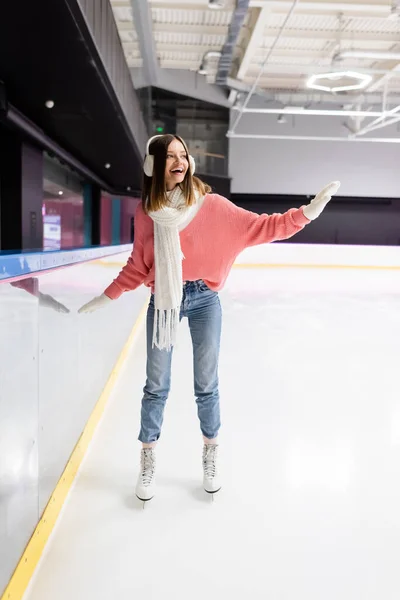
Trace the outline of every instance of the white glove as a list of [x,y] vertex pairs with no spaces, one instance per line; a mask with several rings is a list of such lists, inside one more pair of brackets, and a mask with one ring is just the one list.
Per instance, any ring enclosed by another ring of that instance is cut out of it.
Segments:
[[317,218],[321,213],[334,194],[336,194],[339,189],[340,185],[340,181],[332,182],[322,189],[311,201],[308,205],[303,208],[303,213],[309,220],[313,220]]
[[86,304],[81,307],[78,311],[78,313],[90,313],[102,308],[112,302],[110,298],[103,293],[100,296],[96,297]]

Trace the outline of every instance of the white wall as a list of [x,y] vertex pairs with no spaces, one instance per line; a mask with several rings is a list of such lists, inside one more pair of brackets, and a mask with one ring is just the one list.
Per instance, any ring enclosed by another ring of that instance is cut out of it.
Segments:
[[[229,172],[232,179],[232,193],[267,194],[290,194],[313,195],[323,186],[333,180],[339,180],[343,183],[339,194],[347,196],[378,197],[400,197],[400,144],[377,143],[330,142],[289,140],[243,139],[230,138],[229,143]],[[247,114],[242,117],[236,133],[246,133],[276,135],[314,135],[341,136],[345,139],[348,131],[340,124],[343,119],[314,117],[288,117],[287,124],[277,124],[277,115],[259,115]],[[375,133],[375,137],[400,136],[396,128],[384,128]],[[234,111],[233,118],[238,114]]]

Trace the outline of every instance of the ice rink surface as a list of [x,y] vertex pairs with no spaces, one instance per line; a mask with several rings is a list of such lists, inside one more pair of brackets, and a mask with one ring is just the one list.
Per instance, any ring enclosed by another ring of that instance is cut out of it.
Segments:
[[144,510],[134,495],[140,448],[137,438],[145,370],[145,334],[141,328],[99,428],[25,599],[30,600],[146,599],[189,600],[398,600],[400,587],[400,397],[399,392],[400,294],[399,272],[364,269],[234,268],[221,295],[224,316],[220,366],[220,384],[223,427],[220,438],[223,488],[213,503],[202,490],[201,441],[193,395],[191,344],[186,322],[182,322],[173,362],[173,384],[157,454],[157,496]]

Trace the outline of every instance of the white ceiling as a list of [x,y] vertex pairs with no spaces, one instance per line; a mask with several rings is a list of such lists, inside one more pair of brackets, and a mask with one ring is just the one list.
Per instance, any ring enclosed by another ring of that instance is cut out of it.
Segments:
[[[390,91],[400,91],[400,60],[347,58],[333,65],[332,60],[338,50],[352,50],[400,52],[400,16],[391,16],[392,0],[376,0],[372,3],[353,0],[334,2],[323,0],[298,2],[270,56],[259,81],[259,87],[269,90],[294,92],[304,90],[306,81],[311,74],[329,70],[333,67],[343,70],[356,70],[373,75],[369,90],[379,91],[383,89],[385,81],[389,81]],[[162,69],[178,69],[197,71],[206,51],[220,51],[224,45],[235,4],[234,0],[226,0],[224,8],[219,10],[209,9],[207,0],[141,0],[150,5],[154,40],[158,62]],[[249,9],[236,46],[230,76],[251,85],[259,73],[261,66],[279,34],[293,1],[250,0]],[[136,68],[143,65],[138,38],[132,16],[131,0],[111,0],[111,2],[129,67]],[[219,60],[217,56],[207,62],[207,81],[213,83]]]
[[[234,49],[227,87],[231,89],[228,103],[240,113],[229,133],[233,135],[243,113],[258,111],[279,114],[283,108],[294,114],[297,109],[327,109],[320,115],[342,117],[347,118],[347,129],[351,136],[364,135],[372,130],[374,136],[379,135],[376,130],[398,123],[400,118],[400,0],[343,0],[339,2],[327,0],[249,0],[247,12]],[[168,79],[176,82],[176,73],[181,73],[188,77],[205,65],[207,74],[196,76],[204,80],[205,85],[214,83],[219,63],[219,55],[204,59],[207,52],[219,53],[224,46],[236,8],[236,0],[226,0],[223,9],[210,9],[206,0],[110,0],[129,68],[141,72],[156,70],[165,74],[171,69]],[[352,91],[336,95],[329,92],[311,90],[306,86],[310,76],[332,71],[353,71],[370,76],[371,82],[361,91]],[[374,120],[365,125],[368,111],[374,111]],[[340,58],[340,52],[353,52],[353,57]],[[369,58],[354,55],[358,52],[369,52]],[[205,86],[217,90],[221,93],[221,86]],[[381,57],[375,53],[387,53]],[[247,105],[251,94],[253,100]]]

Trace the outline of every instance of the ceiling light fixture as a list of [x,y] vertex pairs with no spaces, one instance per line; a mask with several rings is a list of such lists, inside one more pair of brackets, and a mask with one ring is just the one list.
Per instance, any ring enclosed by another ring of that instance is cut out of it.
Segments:
[[58,195],[61,196],[62,196],[64,192],[60,190],[59,192],[58,190]]
[[[346,71],[342,72],[334,72],[312,75],[307,82],[307,88],[314,89],[333,93],[345,91],[364,89],[372,80],[372,76],[351,71]],[[345,85],[334,85],[335,81],[345,80],[349,80],[349,84]],[[327,82],[328,80],[333,82],[332,86],[320,84],[317,82]],[[351,83],[352,79],[356,83]]]
[[105,166],[106,169],[110,169],[111,165],[110,163],[106,163]]
[[50,100],[49,100],[45,102],[45,106],[49,109],[52,109],[54,106],[55,105],[54,101]]

